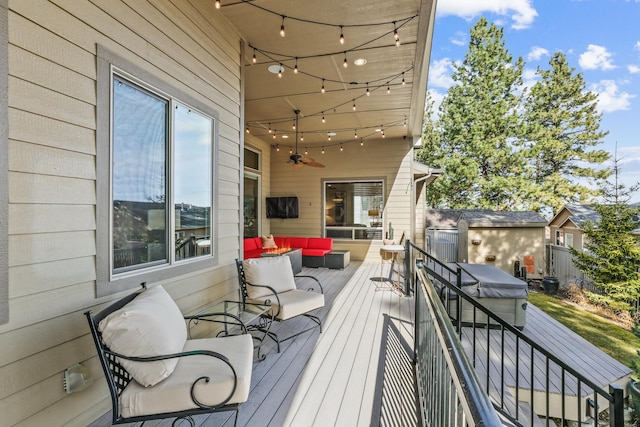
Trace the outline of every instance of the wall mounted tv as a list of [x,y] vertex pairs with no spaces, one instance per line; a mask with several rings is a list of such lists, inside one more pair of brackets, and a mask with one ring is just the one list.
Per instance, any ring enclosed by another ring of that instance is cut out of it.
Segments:
[[298,218],[299,213],[298,198],[296,197],[266,197],[266,214],[267,218]]

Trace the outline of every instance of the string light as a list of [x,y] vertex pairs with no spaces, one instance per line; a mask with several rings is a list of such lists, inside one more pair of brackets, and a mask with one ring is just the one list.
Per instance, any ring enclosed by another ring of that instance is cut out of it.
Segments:
[[284,69],[282,64],[280,64],[278,72],[278,77],[281,78],[282,78],[282,73]]
[[292,129],[295,130],[296,129],[296,125],[295,120],[292,125]]
[[328,141],[331,141],[331,134],[329,133],[327,133]]
[[324,112],[322,112],[322,123],[326,123],[325,116],[324,117]]
[[400,40],[399,35],[397,29],[396,23],[395,21],[393,22],[394,28],[394,37],[396,46],[400,46]]
[[280,35],[281,37],[285,37],[285,30],[284,23],[285,17],[286,16],[282,15],[282,22],[280,30]]
[[404,78],[405,72],[402,72],[402,85],[404,88],[405,84],[405,76]]
[[366,95],[369,96],[370,96],[370,91],[368,85],[368,81],[366,84],[367,88],[366,89]]
[[299,140],[304,141],[304,136],[302,132],[301,135],[301,139]]
[[269,121],[269,128],[268,131],[270,135],[272,132],[271,125]]
[[325,150],[323,145],[321,153],[324,154],[325,154]]
[[357,111],[356,110],[355,98],[353,101],[353,105],[352,107],[353,111]]
[[305,148],[305,155],[308,155],[308,150],[309,149]]
[[298,72],[297,57],[295,59],[294,74],[297,74]]
[[354,139],[357,139],[358,138],[357,129],[355,129],[354,132]]
[[390,86],[388,82],[387,85],[387,94],[390,94]]
[[342,153],[344,149],[343,148],[342,142],[340,146],[340,150]]
[[324,94],[325,92],[325,83],[324,85],[325,80],[323,77],[322,82],[321,93]]
[[221,4],[220,0],[215,0],[215,7],[216,9],[220,9],[221,5]]
[[289,154],[293,154],[293,151],[291,147],[290,146],[289,153]]
[[361,137],[360,144],[362,147],[364,144],[363,140]]
[[254,54],[253,52],[252,62],[255,64],[257,61],[256,54],[256,50],[254,47]]
[[249,134],[250,132],[249,126],[247,124],[246,129],[246,133]]
[[278,151],[280,151],[279,146],[280,145],[276,144],[276,151],[280,152]]
[[273,139],[276,139],[276,132],[274,129],[273,135]]
[[343,27],[341,24],[340,29],[340,35],[339,40],[340,44],[344,44],[345,41],[343,33]]
[[344,53],[344,56],[343,67],[346,68],[348,67],[348,62],[346,54],[346,50]]

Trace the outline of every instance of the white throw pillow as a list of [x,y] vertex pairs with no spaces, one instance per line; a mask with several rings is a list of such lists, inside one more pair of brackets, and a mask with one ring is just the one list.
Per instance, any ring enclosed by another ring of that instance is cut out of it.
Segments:
[[[291,262],[287,255],[256,258],[251,258],[243,261],[243,266],[246,280],[249,284],[256,285],[270,286],[277,292],[283,292],[296,289],[295,279],[292,271]],[[268,288],[264,288],[248,285],[247,289],[250,299],[258,299],[261,297],[273,294]]]
[[[181,352],[187,339],[187,331],[184,319],[178,307],[165,290],[160,286],[156,286],[143,292],[125,306],[109,315],[99,323],[99,329],[106,345],[113,351],[128,356],[156,356]],[[179,358],[174,358],[151,362],[135,362],[120,358],[120,362],[138,383],[146,387],[155,385],[170,375],[176,367]]]

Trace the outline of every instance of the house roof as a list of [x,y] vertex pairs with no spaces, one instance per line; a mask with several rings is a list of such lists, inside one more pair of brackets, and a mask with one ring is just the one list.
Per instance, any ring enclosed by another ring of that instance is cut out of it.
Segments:
[[460,219],[466,221],[470,226],[479,227],[545,227],[547,223],[546,219],[536,212],[530,211],[521,211],[517,212],[501,211],[471,210],[464,210]]
[[458,221],[462,213],[462,210],[450,209],[427,209],[425,214],[426,218],[426,227],[434,229],[458,229]]
[[[261,3],[242,1],[222,2],[220,11],[233,25],[244,42],[242,52],[245,95],[245,122],[251,134],[271,144],[295,147],[296,131],[292,129],[296,110],[300,110],[298,130],[304,138],[303,148],[317,148],[357,141],[353,133],[358,133],[358,139],[377,138],[384,132],[386,138],[417,138],[421,136],[436,0],[396,0],[389,2],[362,0],[327,0],[321,2],[273,0]],[[281,79],[267,69],[271,66],[284,69]],[[366,65],[356,66],[353,60],[366,59]],[[394,31],[398,33],[400,44],[396,46]],[[285,29],[285,37],[278,34],[282,25]],[[340,34],[344,34],[344,45],[339,42]],[[328,132],[336,133],[329,142]],[[342,67],[345,59],[349,67]]]

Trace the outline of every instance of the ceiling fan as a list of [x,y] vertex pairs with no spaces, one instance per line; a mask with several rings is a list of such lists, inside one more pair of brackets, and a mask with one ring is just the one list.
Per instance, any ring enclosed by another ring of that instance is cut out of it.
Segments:
[[295,122],[296,127],[295,131],[295,154],[290,155],[290,163],[292,162],[294,168],[300,168],[305,165],[315,167],[324,168],[324,165],[315,161],[315,160],[298,153],[298,121],[300,110],[293,110],[296,115]]

